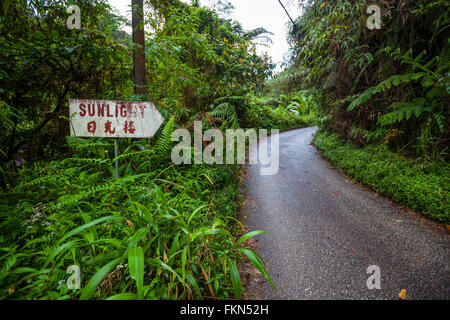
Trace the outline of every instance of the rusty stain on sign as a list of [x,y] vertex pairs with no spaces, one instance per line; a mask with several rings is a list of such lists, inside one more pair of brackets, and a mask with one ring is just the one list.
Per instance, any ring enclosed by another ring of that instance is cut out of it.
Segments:
[[69,99],[69,109],[71,121],[71,136],[84,137],[98,137],[121,138],[129,137],[136,138],[152,138],[164,120],[153,103],[147,102],[116,101],[102,100],[93,100]]

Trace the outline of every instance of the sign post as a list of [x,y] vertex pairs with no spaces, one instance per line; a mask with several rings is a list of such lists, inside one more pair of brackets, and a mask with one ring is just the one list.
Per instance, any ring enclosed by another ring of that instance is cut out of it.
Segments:
[[[103,100],[95,100],[69,99],[69,116],[71,120],[70,136],[83,137],[93,137],[114,138],[115,150],[115,156],[117,159],[118,153],[118,138],[152,138],[163,122],[163,118],[152,102],[113,101]],[[119,164],[116,159],[115,167],[115,176],[118,177]]]
[[[69,105],[71,124],[71,136],[84,137],[101,137],[114,138],[115,156],[115,177],[118,178],[119,174],[119,163],[117,159],[119,153],[118,146],[118,138],[152,138],[164,120],[153,103],[147,102],[110,101],[102,100],[81,100],[69,99]],[[146,86],[145,63],[145,41],[144,22],[143,15],[144,11],[143,0],[132,0],[132,37],[133,41],[136,45],[136,49],[133,54],[133,70],[134,90],[136,95],[144,95],[147,93]]]
[[119,162],[117,158],[118,156],[118,138],[114,138],[115,154],[115,159],[116,157],[115,164],[115,178],[118,179],[119,177]]

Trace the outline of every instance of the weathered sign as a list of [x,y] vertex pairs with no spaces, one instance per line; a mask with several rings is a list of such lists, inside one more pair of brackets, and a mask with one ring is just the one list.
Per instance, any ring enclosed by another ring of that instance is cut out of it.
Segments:
[[152,138],[164,120],[153,103],[147,102],[114,101],[102,100],[93,100],[69,99],[69,106],[71,122],[70,128],[71,136],[84,137],[98,137],[121,138],[129,137],[134,138]]

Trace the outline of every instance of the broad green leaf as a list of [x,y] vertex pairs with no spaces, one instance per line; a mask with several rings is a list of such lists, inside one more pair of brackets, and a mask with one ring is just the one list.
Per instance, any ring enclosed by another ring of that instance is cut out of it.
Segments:
[[408,108],[406,111],[406,119],[409,120],[411,118],[413,111],[411,108]]
[[182,269],[182,278],[184,282],[186,275],[186,267],[187,255],[189,248],[189,246],[185,246],[182,252],[181,258],[182,266],[181,271]]
[[100,223],[102,223],[111,220],[126,220],[125,218],[116,216],[106,216],[108,217],[103,217],[90,222],[83,225],[74,229],[68,233],[59,240],[59,242],[61,242],[74,235],[79,233],[84,230]]
[[264,277],[271,285],[276,291],[276,288],[273,283],[263,263],[262,259],[258,254],[251,250],[247,248],[239,248],[239,250],[247,256],[250,261]]
[[242,298],[242,293],[243,289],[242,284],[240,277],[240,275],[235,261],[231,259],[229,259],[230,269],[230,274],[232,282],[233,289],[235,298],[239,300]]
[[97,287],[107,274],[114,268],[119,264],[122,258],[120,257],[119,257],[108,263],[98,270],[90,280],[84,289],[82,289],[82,293],[80,297],[80,300],[86,300],[90,299]]
[[143,292],[144,270],[144,256],[143,252],[142,247],[138,246],[128,251],[128,264],[130,272],[131,278],[136,281],[136,286],[137,284],[139,298],[143,298]]
[[198,294],[200,299],[202,299],[202,295],[199,287],[197,282],[194,277],[190,272],[187,272],[186,274],[186,278],[189,282],[194,288],[194,289],[197,293]]
[[139,296],[137,294],[133,293],[122,293],[110,297],[105,300],[138,300],[139,298]]
[[250,232],[244,235],[236,242],[236,246],[238,246],[251,238],[252,238],[260,234],[266,233],[267,235],[268,233],[268,232],[261,230],[257,230]]
[[421,82],[421,85],[426,88],[432,86],[434,84],[434,80],[433,77],[429,76],[427,76],[423,78]]
[[73,247],[78,244],[79,240],[73,240],[63,244],[55,249],[48,257],[44,265],[45,268],[48,264],[50,262],[54,261],[55,257],[60,253],[65,251]]

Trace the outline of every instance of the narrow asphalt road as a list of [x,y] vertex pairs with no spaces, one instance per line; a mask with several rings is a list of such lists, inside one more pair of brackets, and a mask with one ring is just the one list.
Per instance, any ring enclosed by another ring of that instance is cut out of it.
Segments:
[[[351,182],[322,158],[311,142],[316,128],[307,128],[280,133],[280,170],[275,176],[260,176],[260,165],[248,165],[246,175],[246,198],[241,218],[249,230],[266,230],[272,234],[257,236],[256,250],[263,258],[278,292],[257,275],[249,276],[249,283],[245,289],[245,297],[251,299],[397,299],[400,291],[406,288],[406,299],[450,299],[450,239],[447,233],[410,213],[400,210],[375,194]],[[379,266],[381,275],[381,289],[368,290],[367,279],[372,275],[367,273],[367,268],[372,265]]]

